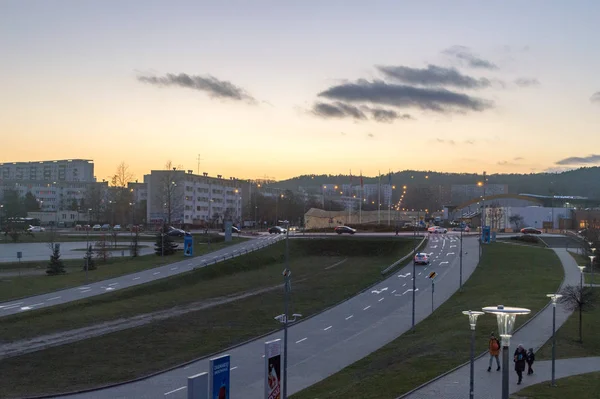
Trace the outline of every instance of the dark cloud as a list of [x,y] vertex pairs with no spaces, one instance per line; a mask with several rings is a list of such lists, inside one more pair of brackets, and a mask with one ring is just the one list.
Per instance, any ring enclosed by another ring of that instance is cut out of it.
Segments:
[[379,108],[373,108],[365,106],[362,106],[361,109],[365,110],[371,114],[373,120],[384,123],[391,123],[399,119],[404,120],[408,120],[413,119],[411,115],[407,114],[400,114],[394,110]]
[[399,107],[412,107],[439,112],[447,112],[482,111],[493,107],[493,102],[444,89],[419,88],[410,86],[391,84],[381,81],[369,81],[361,79],[354,83],[349,82],[334,86],[318,94],[321,97],[339,101],[381,104]]
[[192,89],[205,92],[212,98],[231,99],[231,100],[244,101],[251,103],[257,103],[256,99],[251,96],[243,89],[228,81],[222,81],[211,75],[202,76],[196,75],[188,75],[184,73],[177,74],[167,74],[161,77],[151,76],[138,76],[138,81],[158,86],[175,86]]
[[514,83],[521,87],[529,87],[536,86],[540,85],[540,83],[537,79],[533,78],[519,78],[514,81]]
[[439,138],[438,138],[437,137],[436,142],[443,144],[448,144],[453,146],[457,143],[453,140],[447,140]]
[[560,160],[555,163],[558,165],[575,165],[592,164],[596,164],[600,163],[600,155],[593,154],[583,157],[570,157]]
[[340,102],[336,102],[332,104],[324,103],[316,103],[313,107],[313,112],[314,114],[324,118],[338,118],[351,117],[357,119],[363,120],[367,118],[365,114],[357,107],[347,104]]
[[376,68],[389,78],[405,83],[409,84],[425,86],[449,86],[472,89],[489,87],[491,83],[490,79],[482,78],[478,79],[462,74],[455,68],[447,68],[434,65],[428,65],[427,68],[413,68],[402,66],[377,66]]
[[600,91],[595,93],[591,96],[590,101],[594,103],[600,103]]
[[464,46],[459,46],[457,45],[443,51],[447,55],[453,56],[465,63],[469,66],[473,68],[477,68],[494,70],[499,68],[493,63],[484,59],[480,58],[470,51],[470,49]]

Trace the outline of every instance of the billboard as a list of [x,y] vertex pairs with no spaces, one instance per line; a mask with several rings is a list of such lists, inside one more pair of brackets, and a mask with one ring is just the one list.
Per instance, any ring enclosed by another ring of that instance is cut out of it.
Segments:
[[482,230],[481,241],[483,243],[490,243],[491,235],[490,226],[484,226]]
[[281,399],[281,339],[270,341],[265,343],[265,399]]
[[209,382],[209,399],[230,399],[230,355],[225,355],[220,357],[211,359],[209,371],[210,371]]
[[193,256],[193,237],[191,236],[186,235],[184,238],[184,256],[189,256],[189,257]]

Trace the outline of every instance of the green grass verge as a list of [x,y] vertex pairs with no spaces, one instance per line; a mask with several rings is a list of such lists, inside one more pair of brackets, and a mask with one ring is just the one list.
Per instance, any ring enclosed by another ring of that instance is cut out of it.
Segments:
[[590,261],[589,257],[588,257],[572,251],[568,251],[569,253],[577,263],[578,265],[585,266],[589,266]]
[[[62,232],[52,232],[49,228],[46,232],[40,233],[34,233],[31,235],[21,234],[18,239],[17,243],[47,243],[53,241],[58,243],[63,242],[85,242],[88,236],[84,233]],[[117,242],[130,242],[132,236],[123,232],[117,236]],[[3,232],[0,236],[0,244],[13,244],[15,243],[10,236],[5,236]],[[90,241],[94,242],[100,240],[102,233],[90,233],[89,236]],[[153,240],[153,236],[140,233],[140,240]],[[108,242],[112,237],[110,233],[104,233]]]
[[[414,333],[406,333],[377,351],[347,367],[330,377],[292,396],[294,399],[355,398],[394,398],[467,361],[470,355],[470,333],[467,317],[460,313],[465,310],[480,310],[483,306],[501,304],[522,306],[532,310],[531,315],[517,317],[517,325],[521,324],[547,304],[545,293],[556,291],[563,278],[563,271],[559,259],[551,250],[529,246],[492,244],[485,246],[481,263],[463,287],[463,291],[455,294],[430,316],[417,325]],[[486,350],[490,332],[497,329],[495,317],[485,316],[478,319],[476,354]]]
[[[283,289],[277,289],[257,296],[154,323],[13,358],[4,359],[0,364],[0,374],[12,384],[0,384],[0,397],[10,397],[67,391],[110,383],[137,377],[209,354],[279,328],[273,317],[282,313]],[[182,276],[176,277],[135,289],[131,289],[71,305],[69,309],[51,314],[39,310],[34,318],[19,321],[3,318],[0,336],[7,336],[6,324],[11,325],[9,335],[14,338],[32,328],[43,331],[37,324],[60,323],[73,327],[73,317],[88,318],[87,322],[97,322],[96,306],[108,313],[115,308],[127,313],[130,306],[140,309],[141,304],[156,302],[174,305],[211,296],[221,296],[232,292],[282,284],[281,272],[285,265],[283,255],[284,243],[280,242],[266,249]],[[290,240],[290,267],[294,271],[292,311],[301,313],[307,317],[349,297],[381,279],[381,270],[412,249],[413,240],[393,239],[372,239],[343,237],[329,240]],[[327,268],[345,259],[344,263],[332,268]]]
[[[112,257],[105,263],[96,260],[97,269],[88,272],[88,278],[86,282],[86,274],[83,269],[84,263],[83,259],[73,259],[63,260],[68,273],[58,276],[35,275],[23,276],[15,276],[0,278],[0,301],[8,301],[12,299],[41,294],[95,282],[172,263],[186,259],[181,251],[177,251],[175,255],[162,257],[154,255],[139,256],[135,258],[127,257]],[[241,242],[246,239],[234,237],[231,242],[227,243],[223,241],[208,245],[196,245],[194,255],[199,256]],[[37,261],[35,262],[23,262],[22,270],[45,270],[48,262]],[[10,267],[3,268],[2,271],[17,271],[12,263]]]
[[[596,356],[600,356],[600,336],[598,333],[598,326],[600,326],[600,306],[588,312],[582,313],[582,329],[583,343],[579,343],[579,312],[574,312],[560,328],[556,331],[556,354],[557,358],[587,357]],[[536,359],[545,360],[551,359],[552,342],[550,340],[539,349],[536,355]]]
[[511,399],[568,399],[572,398],[583,399],[598,399],[600,390],[600,372],[594,372],[563,378],[556,380],[557,387],[551,387],[549,383],[545,382],[530,386],[510,396]]

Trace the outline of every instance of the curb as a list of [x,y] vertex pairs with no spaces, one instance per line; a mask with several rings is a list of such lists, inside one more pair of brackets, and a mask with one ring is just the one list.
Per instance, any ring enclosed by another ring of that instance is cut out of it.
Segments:
[[[117,387],[142,381],[156,376],[165,373],[181,368],[196,362],[209,359],[218,354],[230,351],[239,347],[281,331],[283,331],[283,327],[279,328],[237,344],[195,359],[143,376],[128,380],[80,390],[54,394],[37,396],[24,396],[17,399],[49,399],[66,396],[70,396],[94,392]],[[308,320],[346,302],[359,295],[360,295],[381,283],[381,279],[373,284],[367,287],[350,297],[332,305],[310,316],[303,318],[302,321]],[[289,328],[301,321],[288,323]]]
[[[439,380],[457,370],[470,364],[470,360],[449,370],[411,390],[396,398],[397,399],[405,399],[410,395],[427,386]],[[537,312],[536,312],[534,316],[530,318],[524,323],[515,330],[513,334],[519,331],[526,326],[539,315],[547,308],[552,304],[550,300],[546,305]],[[474,360],[477,360],[481,358],[489,352],[487,350],[474,357]],[[559,286],[559,290],[565,282],[566,272]],[[564,265],[563,270],[564,272]]]

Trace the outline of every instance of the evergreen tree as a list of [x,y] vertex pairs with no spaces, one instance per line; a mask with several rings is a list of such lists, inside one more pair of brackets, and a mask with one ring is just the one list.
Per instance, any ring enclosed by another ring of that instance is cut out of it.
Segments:
[[174,244],[170,236],[162,232],[167,230],[163,228],[156,236],[155,251],[156,256],[162,256],[171,255],[175,253],[176,244]]
[[88,248],[84,257],[84,261],[83,270],[86,270],[86,264],[87,266],[87,270],[96,270],[96,266],[93,255],[93,248],[91,244],[90,244]]
[[47,275],[58,275],[66,273],[63,262],[60,258],[61,254],[60,253],[60,248],[59,244],[54,244],[52,251],[53,252],[50,258],[50,262],[49,263],[46,271]]

